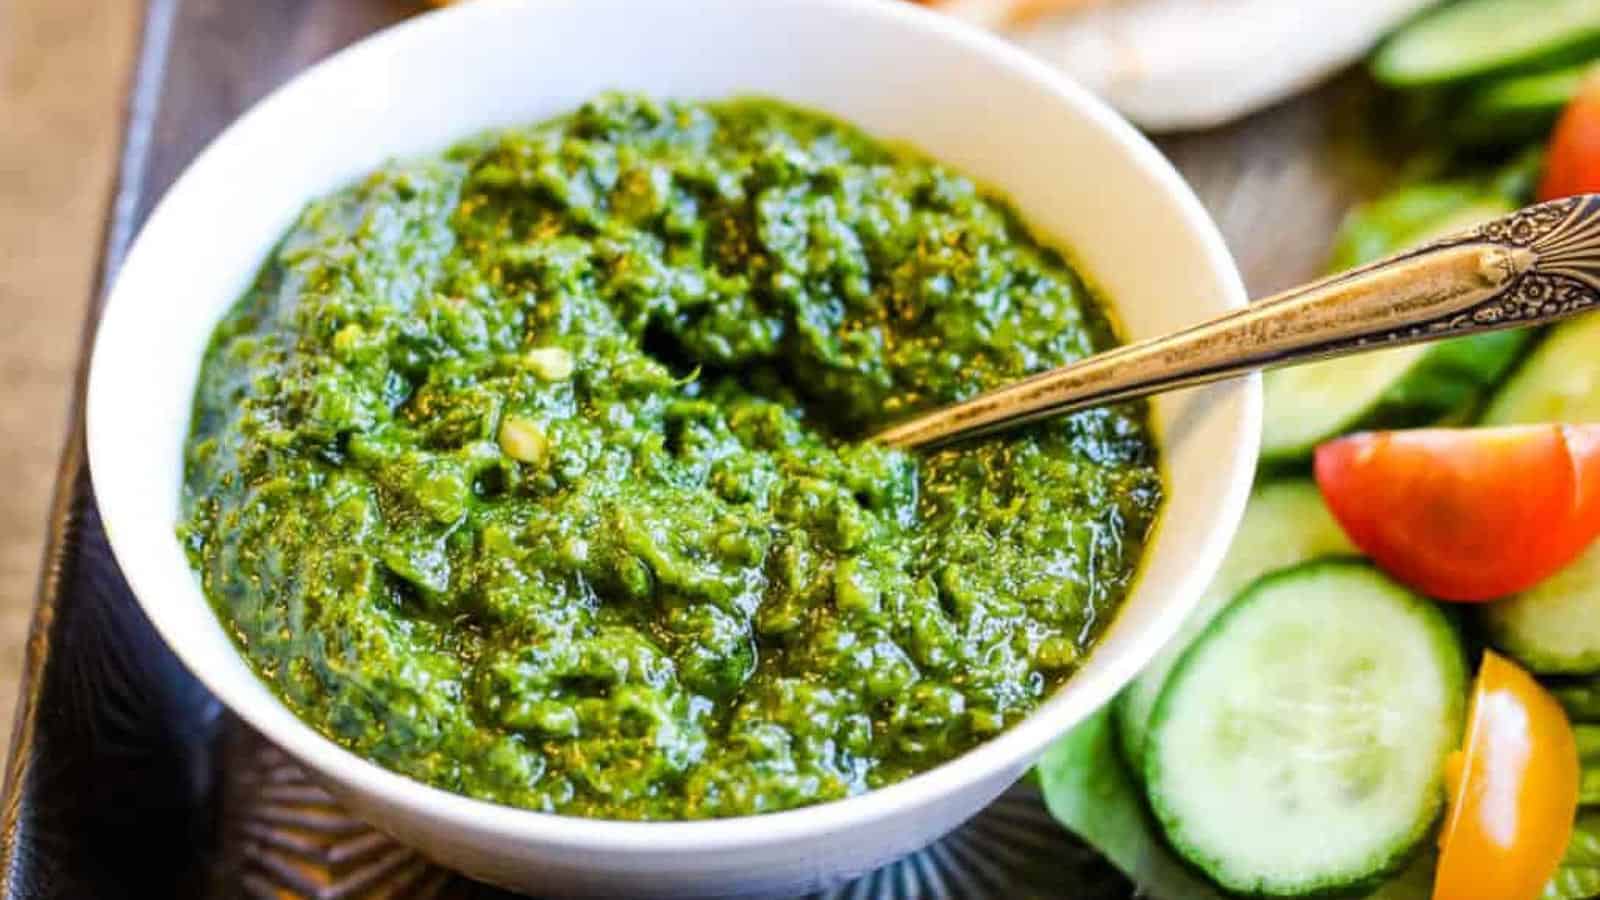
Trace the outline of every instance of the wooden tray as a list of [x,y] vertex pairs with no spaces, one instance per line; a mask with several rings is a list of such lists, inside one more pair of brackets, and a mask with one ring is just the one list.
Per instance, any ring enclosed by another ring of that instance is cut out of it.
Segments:
[[[0,813],[0,884],[6,898],[226,897],[339,898],[505,897],[443,870],[346,815],[290,761],[235,720],[178,664],[141,614],[109,552],[84,463],[81,365],[69,439],[59,471],[47,553]],[[85,358],[105,287],[116,273],[129,241],[160,196],[199,149],[250,104],[303,67],[372,31],[421,11],[420,4],[388,0],[147,0],[142,50],[130,83],[122,158],[102,245],[96,294],[84,335]],[[1257,295],[1302,280],[1319,268],[1331,233],[1360,180],[1331,163],[1331,133],[1343,88],[1334,86],[1224,130],[1160,141],[1213,210]],[[1032,789],[1021,785],[958,832],[930,848],[833,892],[839,897],[1129,898],[1134,890],[1120,875],[1050,820]]]

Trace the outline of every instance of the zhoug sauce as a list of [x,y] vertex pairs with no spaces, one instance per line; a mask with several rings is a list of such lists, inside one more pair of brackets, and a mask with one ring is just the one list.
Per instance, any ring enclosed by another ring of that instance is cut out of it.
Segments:
[[894,419],[1113,345],[1107,314],[1062,257],[1034,240],[1007,206],[948,169],[827,118],[766,100],[676,104],[610,94],[546,124],[485,135],[436,158],[396,162],[307,208],[214,335],[197,388],[180,531],[209,599],[257,672],[305,722],[355,753],[435,786],[515,806],[590,817],[666,820],[755,814],[841,798],[897,781],[956,756],[1017,721],[1074,671],[1129,588],[1162,498],[1156,451],[1143,405],[1094,410],[979,443],[922,455],[865,444],[863,436]]

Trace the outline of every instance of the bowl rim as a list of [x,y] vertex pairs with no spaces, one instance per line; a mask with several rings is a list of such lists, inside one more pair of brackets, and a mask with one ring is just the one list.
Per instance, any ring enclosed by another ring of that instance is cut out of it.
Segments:
[[[265,710],[230,680],[193,665],[182,634],[147,598],[160,595],[140,565],[122,566],[136,599],[172,651],[207,689],[250,725],[314,771],[357,793],[380,797],[385,805],[470,834],[491,831],[504,837],[571,849],[659,856],[691,851],[759,849],[891,819],[939,797],[955,795],[1006,769],[1023,769],[1052,741],[1105,704],[1177,631],[1219,565],[1244,510],[1253,478],[1262,414],[1260,375],[1243,378],[1226,477],[1230,480],[1216,520],[1227,525],[1206,533],[1179,587],[1189,598],[1149,622],[1141,639],[1151,648],[1143,660],[1122,659],[1087,691],[1060,691],[1011,728],[956,757],[902,781],[847,798],[778,812],[708,820],[644,822],[588,818],[516,808],[455,793],[393,772],[344,748],[303,722],[280,701]],[[870,16],[982,57],[1043,89],[1053,103],[1065,106],[1112,140],[1137,168],[1164,191],[1226,293],[1219,300],[1229,310],[1248,302],[1242,277],[1213,219],[1178,172],[1153,144],[1111,108],[1063,73],[1000,38],[915,5],[877,0],[802,0],[835,16]],[[584,0],[478,0],[471,3],[426,12],[362,39],[303,70],[265,96],[220,133],[191,162],[152,211],[146,224],[158,220],[217,149],[275,108],[303,82],[340,67],[353,66],[444,22],[480,17],[489,22],[502,12],[526,5],[557,7],[581,4]],[[114,456],[113,435],[95,410],[111,403],[115,392],[101,363],[115,335],[99,327],[92,356],[86,407],[86,441],[92,478],[112,468],[95,462]],[[136,525],[116,504],[102,504],[102,515],[113,554],[119,558],[117,534]],[[125,260],[136,259],[149,231],[145,227],[130,247]],[[105,314],[118,302],[121,273],[107,296]],[[1158,527],[1169,528],[1165,506]]]

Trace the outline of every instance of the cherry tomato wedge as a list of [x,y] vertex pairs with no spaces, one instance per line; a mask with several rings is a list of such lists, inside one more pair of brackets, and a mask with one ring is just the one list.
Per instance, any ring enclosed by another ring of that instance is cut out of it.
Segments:
[[1354,543],[1392,576],[1430,597],[1477,603],[1525,590],[1572,562],[1600,535],[1600,425],[1539,425],[1482,429],[1436,429],[1358,434],[1321,445],[1315,453],[1315,477],[1331,510]]
[[1539,200],[1546,200],[1586,193],[1600,192],[1600,69],[1587,78],[1583,86],[1564,111],[1553,133],[1547,154],[1546,169],[1538,189]]
[[1435,879],[1433,900],[1536,900],[1557,868],[1571,839],[1578,802],[1580,763],[1574,733],[1560,704],[1526,672],[1493,652],[1486,652],[1476,680],[1464,748],[1451,758],[1450,785],[1451,799],[1440,841],[1441,854]]

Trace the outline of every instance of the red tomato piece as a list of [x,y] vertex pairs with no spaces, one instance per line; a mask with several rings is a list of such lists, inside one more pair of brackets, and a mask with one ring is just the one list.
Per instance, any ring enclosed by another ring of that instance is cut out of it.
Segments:
[[1546,169],[1538,189],[1538,199],[1547,200],[1587,193],[1600,193],[1600,70],[1588,77],[1584,85],[1564,111],[1553,133],[1547,154]]
[[1525,590],[1572,562],[1600,535],[1600,425],[1541,425],[1482,429],[1436,429],[1358,434],[1321,445],[1315,455],[1315,477],[1332,511],[1353,542],[1388,573],[1424,594],[1449,601],[1482,602]]

